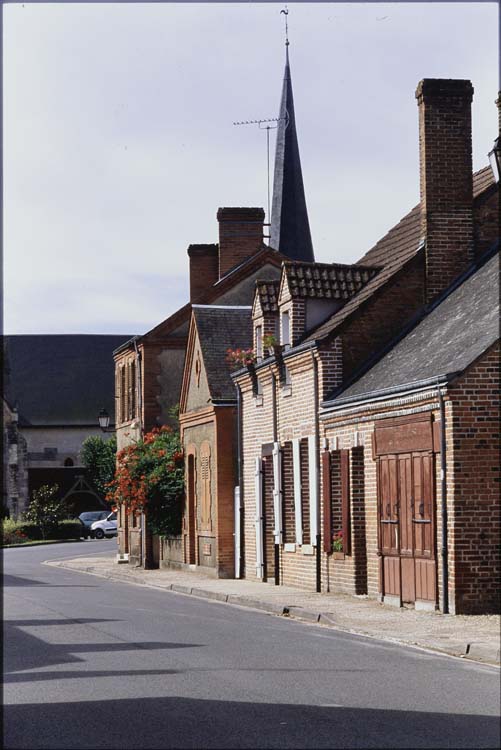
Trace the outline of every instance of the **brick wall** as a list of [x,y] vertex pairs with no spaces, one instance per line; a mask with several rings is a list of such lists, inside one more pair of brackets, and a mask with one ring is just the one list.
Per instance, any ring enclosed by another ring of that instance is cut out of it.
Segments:
[[418,256],[409,263],[388,283],[371,298],[369,304],[365,305],[343,326],[341,334],[343,364],[342,368],[343,378],[347,379],[352,373],[400,332],[405,324],[414,317],[424,304],[424,272],[422,256]]
[[223,277],[233,268],[260,250],[263,245],[263,234],[264,212],[263,208],[218,208],[217,219],[219,223],[219,278]]
[[451,390],[453,462],[449,486],[454,502],[449,519],[453,530],[450,553],[454,561],[453,577],[451,581],[451,608],[457,613],[499,612],[500,576],[500,471],[499,348],[499,342],[468,369]]
[[419,84],[416,91],[419,113],[420,174],[421,200],[421,235],[426,238],[426,298],[429,302],[448,287],[452,281],[466,269],[473,259],[472,170],[471,109],[473,90],[471,82],[466,80],[424,79]]

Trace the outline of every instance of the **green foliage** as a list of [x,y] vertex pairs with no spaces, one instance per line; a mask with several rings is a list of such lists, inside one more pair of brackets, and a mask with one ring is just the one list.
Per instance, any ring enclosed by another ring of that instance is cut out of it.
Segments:
[[[27,543],[44,539],[40,526],[32,522],[20,521],[16,521],[9,519],[2,520],[2,545],[5,546],[15,544]],[[65,539],[79,539],[82,534],[82,526],[79,521],[71,520],[62,520],[52,527],[50,534],[50,538],[54,540]]]
[[39,527],[35,525],[12,520],[13,519],[2,519],[2,545],[19,544],[32,540],[41,538],[41,533]]
[[115,434],[110,439],[104,440],[99,436],[90,436],[83,442],[81,450],[81,457],[83,463],[87,469],[87,478],[94,486],[97,492],[104,498],[108,490],[107,485],[114,479],[115,469],[117,444]]
[[33,491],[31,500],[27,510],[24,515],[24,520],[31,522],[40,528],[42,539],[46,539],[48,535],[55,532],[58,526],[58,522],[64,518],[66,514],[66,508],[63,502],[58,496],[59,489],[58,485],[44,485],[37,490]]
[[137,512],[146,511],[149,526],[154,533],[161,535],[175,535],[180,532],[184,493],[184,461],[179,435],[166,425],[152,430],[141,439],[120,451],[117,456],[117,471],[107,499],[116,505],[124,504],[129,512]]

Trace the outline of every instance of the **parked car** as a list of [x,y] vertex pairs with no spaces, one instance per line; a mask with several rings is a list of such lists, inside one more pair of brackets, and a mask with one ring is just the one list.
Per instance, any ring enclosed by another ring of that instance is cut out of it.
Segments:
[[100,511],[84,512],[79,515],[78,519],[82,525],[82,535],[85,540],[90,537],[93,538],[93,534],[91,531],[91,527],[94,522],[105,519],[109,514],[109,510],[104,510]]
[[102,539],[105,537],[110,538],[118,535],[117,526],[117,518],[116,513],[113,512],[108,514],[105,519],[95,521],[91,526],[91,535],[97,539]]

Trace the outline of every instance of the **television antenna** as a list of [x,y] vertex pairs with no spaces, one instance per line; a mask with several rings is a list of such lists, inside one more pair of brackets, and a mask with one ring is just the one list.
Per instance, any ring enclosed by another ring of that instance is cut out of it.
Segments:
[[277,129],[279,125],[279,122],[285,119],[287,128],[288,122],[288,112],[285,118],[272,118],[255,120],[241,121],[234,122],[233,125],[239,126],[244,125],[258,125],[259,130],[266,130],[267,150],[267,194],[268,216],[268,222],[271,223],[270,202],[270,130]]

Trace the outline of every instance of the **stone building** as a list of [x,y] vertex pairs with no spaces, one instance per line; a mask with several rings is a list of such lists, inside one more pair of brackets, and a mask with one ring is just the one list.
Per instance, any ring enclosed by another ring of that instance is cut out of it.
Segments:
[[[108,335],[13,335],[4,337],[4,386],[7,414],[4,424],[4,473],[13,476],[13,466],[18,465],[17,490],[12,489],[7,494],[7,507],[14,518],[26,509],[32,491],[44,484],[58,484],[62,496],[66,498],[76,512],[107,506],[94,492],[85,479],[85,469],[81,463],[80,452],[83,441],[90,435],[104,436],[98,425],[98,414],[102,408],[114,414],[113,362],[112,351],[128,337]],[[18,463],[12,463],[16,454]],[[10,450],[5,452],[6,443]]]
[[[471,148],[471,105],[473,89],[469,81],[424,79],[416,91],[419,112],[421,201],[354,266],[284,261],[279,282],[262,277],[254,299],[253,324],[257,360],[254,376],[243,369],[233,377],[241,395],[242,473],[240,496],[244,506],[245,576],[317,590],[344,590],[422,606],[437,606],[457,612],[491,610],[498,562],[486,524],[499,533],[499,500],[495,500],[493,477],[498,467],[494,406],[499,386],[494,370],[496,329],[476,309],[470,309],[474,346],[465,347],[453,378],[451,369],[462,323],[456,320],[458,295],[471,293],[485,282],[493,305],[497,260],[486,261],[499,242],[499,187],[489,166],[472,175]],[[397,402],[389,408],[387,431],[372,419],[381,396],[373,393],[356,410],[360,416],[350,417],[349,387],[359,381],[401,339],[400,357],[406,360],[408,383],[388,379],[388,385],[410,385],[413,371],[419,372],[419,352],[409,345],[419,322],[430,341],[427,353],[441,352],[444,372],[436,372],[431,359],[423,378],[439,377],[440,397],[433,392],[416,426]],[[393,501],[386,518],[386,495],[397,492],[387,482],[404,481],[393,463],[389,469],[388,456],[405,456],[421,477],[418,513],[424,502],[425,516],[411,518],[409,509],[397,524]],[[447,402],[445,438],[449,475],[446,500],[442,501],[441,486],[430,484],[441,459],[437,457],[437,400]],[[443,503],[451,519],[442,547],[448,550],[448,586],[444,595],[437,565],[437,540],[432,529],[441,528],[436,514]],[[425,548],[404,549],[404,523],[426,536]],[[484,480],[472,503],[471,462],[479,460]],[[260,343],[264,331],[278,331],[280,347],[264,352]],[[403,440],[394,454],[378,452],[383,437],[394,449],[398,434]],[[340,532],[341,549],[333,554],[332,534]],[[475,583],[484,585],[485,594],[474,596]],[[466,527],[481,508],[474,530]]]

